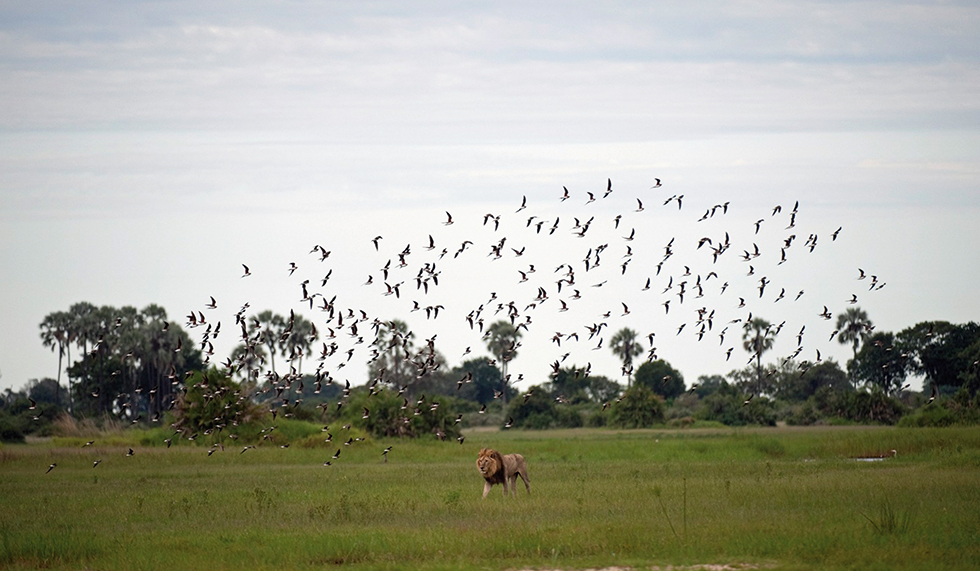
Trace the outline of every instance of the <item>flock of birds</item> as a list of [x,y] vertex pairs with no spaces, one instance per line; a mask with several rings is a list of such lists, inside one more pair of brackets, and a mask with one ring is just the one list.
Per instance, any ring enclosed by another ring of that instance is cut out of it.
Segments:
[[[638,336],[649,344],[644,358],[656,361],[659,341],[695,343],[701,352],[719,352],[727,363],[742,340],[742,327],[789,304],[808,304],[803,323],[773,323],[772,334],[791,327],[797,343],[783,361],[797,363],[801,374],[822,358],[818,347],[807,350],[809,340],[819,330],[808,322],[831,321],[837,308],[858,303],[857,292],[844,299],[809,300],[803,283],[787,281],[795,274],[782,272],[783,265],[806,264],[804,257],[838,240],[844,228],[804,229],[801,204],[773,205],[746,228],[730,228],[725,222],[733,203],[702,204],[694,216],[685,215],[691,204],[683,194],[665,194],[661,179],[622,202],[610,178],[601,190],[576,193],[564,186],[556,196],[539,201],[525,197],[506,211],[454,216],[449,210],[435,218],[416,241],[407,243],[394,235],[377,234],[361,244],[335,243],[337,247],[356,248],[356,259],[370,265],[367,269],[343,263],[334,268],[333,248],[315,244],[303,258],[286,263],[277,271],[299,295],[279,341],[292,334],[298,310],[312,313],[312,327],[304,333],[316,347],[313,386],[303,387],[302,350],[287,356],[291,372],[277,375],[265,367],[263,327],[246,302],[233,314],[243,351],[219,364],[227,373],[258,380],[271,401],[270,419],[302,401],[303,394],[318,394],[323,386],[337,383],[345,386],[336,408],[344,406],[350,393],[350,380],[339,378],[350,363],[372,363],[389,354],[409,361],[418,380],[443,368],[438,334],[465,348],[457,353],[461,359],[487,341],[491,323],[504,319],[520,333],[508,352],[514,355],[527,344],[537,353],[550,350],[550,375],[569,365],[579,374],[592,374],[592,351],[610,351],[605,338],[627,323],[643,323],[652,327]],[[187,316],[186,326],[200,332],[200,347],[209,361],[222,324],[204,314],[219,309],[220,300],[212,296]],[[886,283],[861,268],[847,278],[867,292],[880,291]],[[388,387],[404,393],[408,386],[391,387],[384,368],[366,383],[372,395]],[[437,409],[439,403],[411,403],[405,398],[405,418]],[[686,231],[664,234],[666,216],[684,225]],[[829,344],[838,332],[828,327],[817,340]],[[253,279],[253,267],[243,262],[241,280]],[[391,320],[401,318],[414,324],[406,333]],[[507,374],[509,384],[524,383],[524,373]],[[634,366],[623,364],[621,375],[631,376]],[[339,450],[323,464],[328,466],[341,455]],[[527,380],[547,381],[536,374]],[[463,376],[457,386],[472,381]]]

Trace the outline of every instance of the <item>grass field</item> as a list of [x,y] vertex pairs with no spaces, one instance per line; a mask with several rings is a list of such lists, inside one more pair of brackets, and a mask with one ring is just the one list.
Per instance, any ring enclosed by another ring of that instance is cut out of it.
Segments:
[[[346,447],[330,467],[322,466],[338,447],[229,449],[207,456],[207,447],[137,447],[129,458],[126,445],[84,447],[71,442],[0,447],[0,569],[196,569],[209,570],[312,569],[339,566],[355,569],[494,569],[682,566],[720,564],[787,569],[980,569],[980,428],[918,429],[834,427],[810,428],[616,431],[602,430],[470,432],[464,444],[431,441],[369,440]],[[481,445],[526,455],[533,494],[505,499],[497,486],[486,500],[481,499],[483,483],[473,463]],[[887,455],[894,449],[898,456],[871,463],[853,457]],[[393,445],[386,464],[380,451]]]

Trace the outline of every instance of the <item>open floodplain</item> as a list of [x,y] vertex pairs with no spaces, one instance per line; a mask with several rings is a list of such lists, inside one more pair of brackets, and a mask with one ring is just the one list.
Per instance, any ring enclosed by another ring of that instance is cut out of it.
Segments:
[[[353,569],[573,569],[613,567],[705,569],[704,565],[767,569],[980,569],[980,428],[908,429],[885,427],[824,427],[814,428],[658,430],[468,431],[465,442],[357,440],[332,459],[338,445],[238,448],[209,453],[207,446],[135,446],[57,439],[51,443],[3,446],[0,450],[0,565],[5,569],[128,569],[279,570],[342,567]],[[533,493],[505,499],[498,485],[484,501],[475,459],[482,446],[525,455]],[[381,451],[392,445],[385,463]]]

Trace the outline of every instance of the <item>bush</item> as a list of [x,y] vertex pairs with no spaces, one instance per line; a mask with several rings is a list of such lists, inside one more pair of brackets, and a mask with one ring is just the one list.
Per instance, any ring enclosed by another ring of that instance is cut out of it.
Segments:
[[600,409],[590,413],[587,417],[585,423],[589,427],[602,427],[607,426],[609,418],[609,411]]
[[754,397],[749,400],[732,385],[725,385],[701,400],[702,405],[695,416],[701,420],[708,420],[720,422],[727,426],[741,426],[750,425],[775,426],[777,417],[774,402],[765,397]]
[[[412,400],[406,405],[406,398],[393,390],[385,389],[373,393],[367,390],[360,389],[353,392],[339,412],[335,412],[331,420],[348,423],[376,437],[405,437],[414,438],[431,435],[444,439],[454,439],[460,436],[458,425],[455,421],[458,414],[455,399],[445,396],[427,398],[422,403]],[[369,411],[367,418],[363,418],[365,407]],[[435,403],[439,404],[433,409]]]
[[688,417],[693,417],[700,407],[700,397],[694,392],[689,391],[680,395],[675,398],[666,412],[666,419],[673,420]]
[[690,416],[684,416],[686,417],[673,418],[667,422],[668,427],[673,428],[689,428],[693,426],[696,422],[694,418]]
[[792,406],[788,410],[785,416],[785,422],[789,425],[807,426],[817,424],[821,419],[819,412],[813,402],[809,400],[801,404]]
[[904,427],[941,427],[950,426],[956,423],[956,415],[949,410],[941,406],[934,403],[930,403],[917,411],[913,414],[902,417],[897,425]]
[[25,440],[25,435],[17,418],[4,414],[0,414],[0,441],[12,443],[23,443]]
[[971,425],[980,424],[980,396],[971,397],[966,388],[962,388],[950,398],[944,398],[924,405],[912,414],[902,417],[899,422],[899,426],[914,427],[926,426],[931,427],[937,427],[957,425]]
[[515,427],[534,429],[567,428],[581,427],[584,423],[582,411],[589,409],[589,404],[574,405],[559,403],[553,393],[540,386],[533,386],[523,395],[519,395],[512,400],[505,416],[513,419]]
[[187,389],[177,396],[174,408],[175,428],[189,434],[201,434],[208,435],[236,425],[249,423],[258,418],[258,407],[248,398],[248,391],[244,389],[223,372],[213,368],[203,372],[195,372],[187,381]]
[[653,426],[664,422],[664,411],[665,407],[663,398],[644,385],[637,384],[626,391],[618,402],[616,402],[610,407],[609,426],[620,428],[644,428]]

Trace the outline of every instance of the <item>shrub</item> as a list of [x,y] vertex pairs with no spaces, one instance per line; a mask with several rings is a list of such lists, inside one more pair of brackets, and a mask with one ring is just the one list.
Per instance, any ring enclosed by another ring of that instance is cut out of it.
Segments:
[[785,416],[785,420],[788,425],[800,425],[804,426],[813,425],[820,421],[821,417],[813,402],[809,400],[801,404],[790,406]]
[[248,423],[259,417],[258,408],[248,397],[248,391],[243,389],[225,373],[213,368],[203,372],[196,372],[188,379],[186,390],[179,395],[174,405],[175,427],[189,434],[198,433],[209,434],[227,427]]
[[664,422],[664,400],[650,389],[643,385],[637,384],[626,391],[621,398],[610,407],[609,426],[620,428],[646,428]]
[[583,426],[583,412],[591,407],[587,404],[574,405],[560,403],[552,392],[540,386],[533,386],[523,395],[519,395],[512,400],[505,416],[513,419],[515,427],[535,429],[564,428],[571,428]]
[[675,428],[689,428],[695,424],[695,419],[691,416],[684,416],[686,417],[673,418],[667,422],[668,427]]
[[0,417],[0,441],[4,442],[23,443],[26,439],[23,431],[19,425],[18,418],[3,414]]
[[[387,389],[374,392],[362,389],[352,392],[346,404],[333,415],[332,421],[347,422],[376,437],[407,437],[412,438],[434,435],[441,439],[458,438],[460,434],[458,425],[455,421],[457,415],[455,399],[451,397],[441,396],[424,399],[420,404],[416,398],[406,404],[406,398],[395,391]],[[369,411],[365,419],[364,409]]]
[[746,396],[729,384],[701,399],[702,405],[696,416],[697,419],[718,421],[728,426],[760,425],[765,426],[776,426],[776,414],[773,401],[763,397],[754,397],[747,401]]

